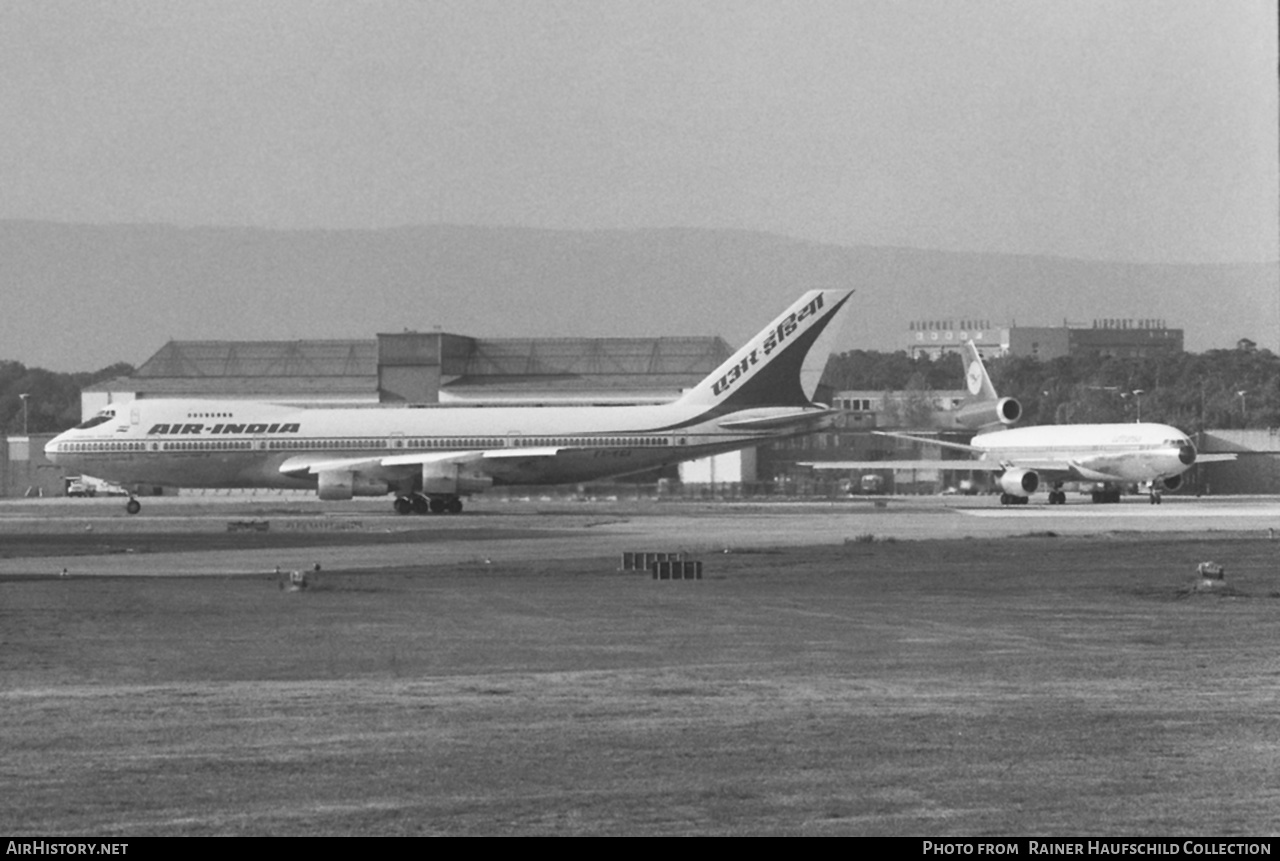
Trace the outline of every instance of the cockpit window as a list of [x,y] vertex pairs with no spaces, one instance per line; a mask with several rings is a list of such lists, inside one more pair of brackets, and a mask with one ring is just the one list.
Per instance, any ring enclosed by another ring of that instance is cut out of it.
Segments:
[[75,427],[76,430],[82,430],[95,427],[113,419],[115,415],[114,411],[103,411]]

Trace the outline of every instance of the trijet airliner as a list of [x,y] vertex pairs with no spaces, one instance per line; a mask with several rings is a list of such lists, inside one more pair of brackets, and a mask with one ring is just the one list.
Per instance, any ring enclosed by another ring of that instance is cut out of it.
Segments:
[[[587,482],[754,446],[779,438],[807,434],[830,425],[837,411],[811,400],[828,357],[826,347],[836,330],[829,326],[853,292],[809,291],[705,379],[671,403],[643,405],[522,406],[454,406],[309,409],[246,401],[141,399],[109,407],[50,441],[44,450],[53,463],[133,489],[145,485],[193,488],[313,488],[324,501],[393,494],[396,513],[460,513],[463,497],[499,485],[536,485]],[[126,511],[137,514],[141,503],[130,495]]]
[[968,396],[955,415],[957,425],[980,431],[968,445],[905,433],[875,432],[884,435],[976,454],[977,460],[818,462],[805,464],[820,469],[921,468],[996,472],[1003,504],[1024,504],[1044,484],[1049,485],[1048,503],[1065,504],[1064,482],[1093,483],[1093,502],[1118,502],[1125,484],[1147,484],[1151,503],[1159,503],[1162,491],[1180,488],[1183,474],[1192,464],[1234,459],[1232,454],[1198,454],[1189,436],[1170,426],[1157,423],[1048,425],[1020,428],[1008,428],[1022,417],[1022,407],[1016,399],[998,396],[973,341],[964,344]]

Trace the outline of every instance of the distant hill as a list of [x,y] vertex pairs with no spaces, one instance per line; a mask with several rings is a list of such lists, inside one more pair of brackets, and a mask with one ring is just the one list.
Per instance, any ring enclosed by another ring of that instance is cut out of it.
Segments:
[[1243,336],[1275,350],[1280,343],[1277,264],[1159,265],[1094,262],[1060,258],[823,245],[763,233],[685,229],[586,232],[445,226],[362,231],[286,231],[141,225],[99,226],[0,221],[0,358],[58,370],[91,370],[119,360],[139,365],[168,339],[292,339],[372,337],[376,332],[435,329],[491,337],[530,336],[721,335],[734,345],[750,336],[801,290],[853,287],[858,291],[835,349],[897,349],[911,320],[984,317],[996,324],[1053,325],[1102,317],[1158,318],[1184,330],[1189,351],[1231,346]]

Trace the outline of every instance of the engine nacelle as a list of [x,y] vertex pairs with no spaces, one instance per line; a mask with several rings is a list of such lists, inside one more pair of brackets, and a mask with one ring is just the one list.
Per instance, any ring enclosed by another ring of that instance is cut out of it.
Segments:
[[1020,403],[1015,398],[1003,397],[993,402],[965,405],[955,412],[955,421],[960,426],[974,430],[993,425],[1012,425],[1022,417],[1022,409]]
[[432,495],[456,495],[482,492],[492,487],[493,477],[469,470],[452,463],[438,464],[423,464],[422,473],[422,493]]
[[1183,485],[1183,476],[1179,474],[1157,480],[1156,485],[1163,489],[1170,491],[1176,491]]
[[1027,497],[1036,491],[1039,485],[1039,478],[1037,473],[1031,470],[1021,469],[1008,469],[999,478],[999,485],[1004,492],[1014,496]]
[[369,478],[349,471],[329,471],[318,474],[318,495],[321,500],[348,500],[356,496],[381,496],[389,493],[389,485],[384,481]]

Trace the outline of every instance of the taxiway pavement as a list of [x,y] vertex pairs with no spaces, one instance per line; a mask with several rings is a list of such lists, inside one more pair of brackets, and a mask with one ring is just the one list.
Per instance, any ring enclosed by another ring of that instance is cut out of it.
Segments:
[[1008,537],[1031,534],[1096,535],[1111,533],[1280,533],[1280,498],[1170,499],[1156,507],[1139,498],[1112,505],[1073,504],[1003,507],[988,499],[906,498],[820,502],[511,502],[485,499],[460,516],[397,517],[365,502],[347,507],[311,503],[213,503],[184,499],[151,501],[141,516],[124,516],[117,500],[57,501],[0,505],[0,535],[126,535],[162,532],[189,534],[225,533],[233,522],[258,521],[275,533],[313,534],[417,532],[413,541],[373,545],[294,542],[287,548],[206,549],[157,552],[117,545],[108,552],[29,556],[12,553],[0,560],[0,575],[50,575],[65,570],[74,575],[167,576],[249,574],[307,568],[319,562],[326,571],[481,562],[516,562],[613,556],[628,551],[685,551],[699,556],[763,547],[839,544],[861,538],[908,540]]

